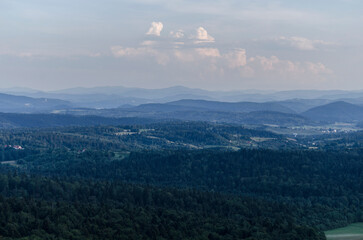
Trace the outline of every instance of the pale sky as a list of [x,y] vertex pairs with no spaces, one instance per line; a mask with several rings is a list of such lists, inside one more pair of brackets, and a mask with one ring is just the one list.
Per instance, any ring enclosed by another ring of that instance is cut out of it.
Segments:
[[19,87],[28,87],[43,90],[53,90],[73,87],[118,86],[153,88],[169,87],[177,85],[214,90],[262,89],[284,90],[291,89],[363,89],[363,0],[218,0],[214,1],[208,0],[102,0],[0,0],[0,88]]

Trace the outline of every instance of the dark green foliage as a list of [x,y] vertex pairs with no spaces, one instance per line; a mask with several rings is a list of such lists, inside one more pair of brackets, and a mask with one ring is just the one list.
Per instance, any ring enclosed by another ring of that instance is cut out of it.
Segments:
[[[112,150],[116,151],[123,150],[158,149],[193,149],[213,147],[217,148],[240,147],[248,147],[267,146],[270,148],[285,148],[288,146],[295,147],[296,143],[287,141],[283,136],[262,130],[248,129],[240,126],[221,124],[212,124],[200,122],[170,122],[142,125],[124,125],[116,127],[103,126],[93,127],[75,127],[43,129],[32,129],[6,130],[0,131],[0,144],[4,145],[13,144],[19,144],[26,148],[37,149],[62,148],[73,150],[81,150],[84,148],[96,150]],[[268,138],[271,140],[264,142],[254,142],[250,137],[259,137]]]
[[38,153],[38,151],[36,151],[28,149],[17,150],[11,147],[2,147],[4,148],[0,148],[0,162],[5,161],[9,161],[21,159],[27,156],[32,155]]
[[107,152],[95,151],[87,151],[81,154],[60,151],[50,152],[40,155],[33,159],[29,157],[25,159],[24,164],[30,172],[36,172],[41,174],[103,179],[112,179],[163,186],[170,186],[187,188],[191,187],[209,191],[240,194],[293,204],[298,208],[297,217],[304,223],[313,223],[312,225],[321,229],[327,229],[342,226],[352,222],[361,220],[359,216],[362,211],[363,193],[363,163],[360,152],[350,153],[336,153],[304,151],[243,150],[235,152],[208,151],[170,151],[148,152],[135,152],[124,158],[118,159],[113,155]]
[[[320,231],[345,225],[352,222],[363,220],[363,154],[360,144],[362,140],[362,133],[340,133],[331,141],[332,136],[303,138],[292,141],[280,135],[261,130],[254,130],[232,125],[189,122],[170,122],[144,125],[126,125],[114,127],[78,127],[43,129],[5,130],[0,132],[1,172],[15,171],[19,174],[0,174],[0,230],[0,235],[12,239],[213,239],[325,239]],[[301,150],[313,142],[323,151]],[[24,146],[24,150],[3,147],[10,144]],[[264,146],[277,150],[270,150],[258,148]]]
[[117,118],[87,115],[88,116],[78,116],[62,114],[32,114],[10,113],[0,113],[0,129],[3,128],[7,129],[14,128],[35,128],[54,127],[77,126],[88,126],[111,125],[131,124],[144,123],[151,123],[156,121],[154,120],[139,118],[132,117],[130,118]]
[[67,181],[56,179],[10,175],[0,175],[0,190],[2,194],[11,198],[0,197],[0,235],[7,239],[14,239],[26,237],[25,239],[171,239],[240,239],[283,240],[304,238],[314,240],[326,239],[312,228],[297,225],[291,215],[292,209],[285,205],[247,198],[236,197],[190,190],[162,189],[151,187],[117,183],[85,181]]

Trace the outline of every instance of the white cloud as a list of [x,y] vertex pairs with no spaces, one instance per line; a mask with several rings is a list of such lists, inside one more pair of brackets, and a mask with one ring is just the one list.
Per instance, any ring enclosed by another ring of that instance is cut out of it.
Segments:
[[146,46],[152,46],[157,44],[159,42],[155,41],[147,40],[145,42],[144,40],[141,44],[141,45]]
[[[313,83],[316,79],[320,80],[325,78],[327,74],[332,74],[331,70],[323,64],[306,61],[301,62],[281,59],[276,56],[258,56],[247,58],[246,50],[242,48],[237,48],[226,52],[216,47],[204,47],[199,43],[214,43],[214,38],[208,34],[207,30],[200,26],[191,38],[185,38],[185,34],[183,30],[171,31],[168,38],[164,38],[160,40],[145,40],[137,47],[131,47],[115,46],[111,48],[112,54],[116,57],[134,59],[138,67],[144,64],[148,65],[153,62],[163,66],[170,71],[179,71],[190,74],[194,74],[200,79],[226,79],[222,76],[235,79],[261,79],[259,81],[280,80],[290,84],[297,80],[304,84]],[[281,37],[273,40],[286,45],[303,50],[314,50],[319,46],[332,44],[319,40],[311,40],[299,37]],[[150,34],[159,35],[163,25],[158,23],[153,23],[149,31]]]
[[328,68],[323,64],[319,62],[319,63],[306,62],[305,65],[307,69],[309,72],[317,75],[323,73],[332,74],[333,72],[332,70]]
[[184,50],[178,49],[173,51],[173,54],[178,61],[187,62],[191,62],[196,61],[196,56],[194,52],[190,50]]
[[200,27],[196,29],[196,35],[194,37],[195,41],[194,41],[196,44],[201,43],[210,43],[215,41],[215,39],[211,36],[208,33],[203,27]]
[[146,34],[149,35],[151,35],[160,36],[161,32],[163,29],[163,23],[161,22],[153,22],[152,21],[151,26]]
[[117,57],[132,56],[143,55],[147,54],[154,53],[154,50],[150,48],[145,47],[133,48],[125,48],[121,46],[114,46],[110,48],[114,56]]
[[275,56],[268,57],[262,56],[257,56],[249,59],[248,62],[248,66],[252,67],[255,71],[260,72],[264,72],[273,73],[281,75],[299,76],[300,75],[311,75],[330,74],[333,72],[322,63],[304,62],[295,62],[288,60],[282,60]]
[[235,50],[224,55],[224,57],[226,60],[230,68],[237,68],[245,66],[247,63],[246,50],[244,49],[235,49]]
[[286,45],[288,45],[294,48],[301,50],[315,50],[319,48],[324,46],[328,46],[335,45],[335,43],[323,41],[321,40],[313,40],[301,37],[295,37],[297,36],[291,37],[286,37],[282,36],[275,40],[277,41],[281,44]]
[[110,48],[112,53],[115,57],[143,57],[147,56],[152,57],[156,60],[158,64],[162,65],[166,65],[169,61],[169,56],[166,54],[160,51],[154,49],[150,47],[127,48],[125,48],[121,46],[114,46]]
[[205,57],[219,57],[221,56],[219,50],[216,48],[196,48],[195,50],[200,56]]
[[193,63],[192,66],[209,66],[212,72],[218,69],[224,72],[236,70],[240,71],[244,77],[246,72],[250,76],[260,76],[265,77],[270,75],[272,76],[295,77],[300,76],[324,75],[333,73],[330,69],[320,62],[316,63],[307,61],[305,62],[296,62],[288,60],[283,60],[275,56],[268,57],[264,56],[258,56],[247,58],[246,49],[235,49],[222,55],[218,48],[181,48],[155,49],[152,45],[133,48],[127,48],[120,46],[115,46],[111,48],[112,54],[116,57],[128,57],[135,58],[139,60],[147,61],[147,57],[151,57],[156,60],[157,63],[161,65],[175,64],[182,65],[185,63]]
[[193,62],[196,64],[201,63],[214,62],[219,58],[221,57],[219,50],[215,48],[193,48],[189,49],[179,49],[175,50],[170,53],[177,61],[186,62]]
[[179,39],[184,37],[185,35],[183,30],[179,30],[175,32],[173,31],[171,31],[170,34],[173,38]]

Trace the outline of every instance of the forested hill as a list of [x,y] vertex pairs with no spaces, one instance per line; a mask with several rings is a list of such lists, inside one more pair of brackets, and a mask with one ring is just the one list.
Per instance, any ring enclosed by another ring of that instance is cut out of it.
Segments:
[[[186,99],[163,104],[170,107],[174,106],[174,107],[178,106],[189,107],[196,109],[200,109],[200,111],[204,111],[208,110],[211,111],[234,112],[244,112],[265,111],[269,111],[285,113],[297,113],[289,108],[279,104],[280,103],[267,102],[263,103],[249,102],[221,102],[215,101],[197,100]],[[145,108],[153,105],[149,104],[139,106]]]
[[[113,110],[100,110],[78,115],[82,110],[78,113],[74,110],[69,114],[32,114],[10,113],[0,113],[0,128],[34,128],[55,127],[78,126],[120,125],[130,124],[129,125],[171,121],[200,121],[238,124],[242,123],[247,124],[275,124],[285,126],[305,125],[313,123],[306,118],[295,114],[289,114],[285,113],[268,111],[264,112],[259,111],[247,113],[219,112],[184,111],[170,112],[134,112],[130,110],[125,110],[115,109]],[[87,112],[89,110],[83,110]]]
[[140,118],[110,118],[99,116],[79,116],[60,114],[32,114],[10,113],[0,113],[0,128],[33,128],[48,127],[81,126],[113,125],[150,123],[155,121],[155,120]]
[[[200,122],[170,122],[141,125],[23,129],[0,130],[0,227],[0,235],[5,239],[158,239],[237,239],[260,240],[325,239],[321,231],[345,226],[353,222],[363,221],[363,153],[361,147],[362,133],[345,133],[302,139],[292,139],[260,129],[249,129],[235,125]],[[297,144],[308,144],[312,140],[324,150],[312,150]],[[333,141],[331,136],[340,136]]]
[[279,151],[257,150],[242,150],[237,152],[203,151],[185,151],[136,152],[126,156],[113,155],[106,152],[99,152],[87,151],[83,153],[68,153],[60,151],[26,157],[19,163],[29,171],[35,173],[49,175],[116,180],[156,185],[189,188],[248,196],[282,202],[303,208],[298,218],[305,224],[310,222],[319,229],[326,229],[343,226],[349,223],[362,220],[362,202],[363,182],[362,178],[363,170],[362,152],[342,153],[337,153],[306,151]]
[[181,239],[202,240],[227,240],[240,239],[253,240],[257,239],[270,240],[286,240],[297,239],[324,240],[325,236],[312,227],[302,226],[296,221],[295,209],[286,205],[243,197],[227,196],[216,193],[209,193],[192,190],[163,189],[147,186],[142,186],[112,182],[105,182],[86,180],[76,180],[68,181],[57,179],[0,174],[0,237],[5,240],[16,239],[28,240],[33,239],[76,239],[80,240],[87,239],[103,240],[108,239],[164,239],[177,240]]
[[342,101],[337,101],[339,102],[335,102],[313,108],[303,113],[302,115],[316,121],[325,122],[346,122],[363,121],[363,107]]
[[76,150],[89,149],[107,151],[131,151],[151,149],[225,149],[256,148],[258,147],[276,149],[293,148],[299,148],[304,147],[297,141],[275,133],[260,128],[252,129],[241,126],[229,124],[215,124],[204,122],[191,122],[170,121],[162,123],[155,123],[131,125],[124,124],[117,126],[77,127],[60,127],[48,128],[22,129],[12,129],[0,130],[0,145],[21,145],[27,149],[33,149],[64,148],[72,150]]
[[64,109],[73,107],[70,102],[63,100],[48,98],[34,98],[23,96],[18,96],[0,93],[0,112],[18,113],[22,112],[23,113],[32,113],[36,112],[49,111],[58,108]]

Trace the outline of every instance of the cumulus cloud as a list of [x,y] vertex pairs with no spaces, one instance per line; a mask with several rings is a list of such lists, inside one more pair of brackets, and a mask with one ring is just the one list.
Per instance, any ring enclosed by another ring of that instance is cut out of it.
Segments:
[[226,60],[230,68],[237,68],[245,66],[247,63],[246,49],[236,49],[235,50],[228,53],[224,55],[224,57]]
[[[317,79],[322,79],[325,75],[333,73],[330,69],[322,63],[318,62],[302,61],[303,62],[280,59],[278,56],[256,56],[248,58],[246,50],[242,48],[237,48],[227,51],[216,46],[204,46],[199,43],[214,43],[214,39],[203,27],[199,27],[191,38],[185,38],[185,34],[183,30],[171,31],[168,38],[153,40],[146,40],[136,47],[131,47],[115,46],[111,48],[112,54],[118,58],[128,58],[133,59],[138,63],[143,61],[149,63],[153,62],[166,67],[163,69],[171,69],[189,73],[193,72],[200,77],[205,76],[207,80],[210,77],[222,79],[222,75],[236,79],[240,78],[257,79],[273,79],[278,80],[283,79],[287,82],[293,82],[293,79],[311,79],[311,82]],[[320,45],[328,45],[329,43],[322,41],[296,37],[281,37],[277,39],[284,44],[303,50],[313,50]],[[159,35],[163,25],[158,23],[153,23],[149,32],[155,35]]]
[[331,42],[327,42],[322,40],[313,40],[301,37],[285,37],[283,36],[276,39],[280,44],[287,45],[300,50],[307,50],[307,51],[311,50],[315,50],[323,46],[328,46],[335,45],[335,44]]
[[173,38],[179,39],[184,37],[185,35],[183,30],[179,30],[175,32],[173,31],[171,31],[170,34]]
[[333,71],[325,66],[325,65],[319,62],[319,63],[306,62],[305,65],[309,72],[314,74],[317,75],[322,73],[331,74],[333,73]]
[[161,32],[163,29],[163,23],[161,22],[153,22],[152,21],[151,26],[146,34],[149,35],[151,35],[160,36]]
[[204,64],[214,62],[221,57],[219,50],[215,48],[192,48],[188,49],[177,49],[169,53],[178,61],[185,62],[194,62],[195,64],[202,63]]
[[169,56],[166,54],[150,47],[127,48],[120,46],[114,46],[110,48],[112,53],[115,57],[152,57],[156,60],[158,64],[162,65],[166,65],[167,64],[169,60]]
[[333,72],[322,63],[302,62],[295,62],[288,60],[282,60],[275,56],[268,57],[262,56],[257,56],[255,57],[251,57],[248,61],[248,65],[253,69],[257,71],[264,72],[275,73],[283,75],[304,75],[308,74],[309,75],[330,74]]
[[147,41],[143,41],[141,44],[141,45],[146,46],[150,46],[157,45],[158,42],[157,41],[145,40]]
[[196,44],[201,43],[211,43],[215,41],[215,39],[213,37],[208,34],[207,30],[202,27],[200,27],[196,29],[196,33],[194,37],[195,41],[194,41]]
[[179,49],[175,50],[170,54],[178,60],[185,62],[195,62],[196,64],[201,63],[217,63],[220,67],[233,69],[242,67],[246,65],[247,63],[246,51],[243,49],[236,49],[226,53],[222,54],[218,48],[211,48],[207,47],[203,48],[199,47],[197,48]]
[[236,49],[222,54],[218,48],[200,48],[202,47],[194,48],[162,49],[156,49],[151,46],[142,46],[134,48],[130,48],[119,46],[115,46],[111,48],[112,54],[116,57],[130,57],[144,60],[148,57],[152,57],[158,64],[166,66],[170,63],[193,63],[194,66],[200,65],[209,66],[212,72],[219,68],[223,72],[228,71],[239,70],[244,77],[246,72],[247,72],[249,76],[261,76],[265,74],[268,75],[291,77],[312,75],[321,75],[330,74],[333,72],[328,67],[321,63],[306,62],[296,62],[288,60],[283,60],[275,56],[265,57],[267,56],[258,56],[247,58],[246,49]]
[[197,54],[201,55],[199,56],[208,57],[219,57],[221,56],[219,50],[216,48],[196,48],[195,50]]
[[125,48],[121,46],[114,46],[110,48],[112,52],[115,57],[132,56],[142,55],[148,53],[154,52],[155,51],[149,48],[144,47],[136,48]]
[[196,57],[195,53],[191,50],[185,50],[177,49],[172,52],[173,56],[175,57],[177,61],[186,62],[191,62],[196,61]]

